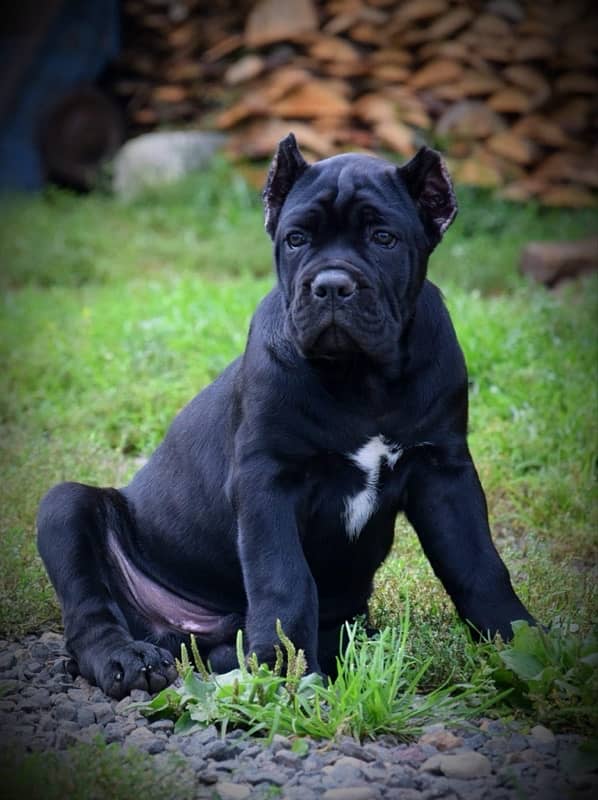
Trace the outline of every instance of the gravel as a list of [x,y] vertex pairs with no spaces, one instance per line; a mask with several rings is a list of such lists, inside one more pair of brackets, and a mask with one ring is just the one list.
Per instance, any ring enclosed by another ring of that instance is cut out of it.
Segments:
[[577,756],[582,739],[576,735],[556,734],[539,724],[532,727],[483,719],[466,728],[438,725],[429,726],[417,742],[405,743],[386,735],[362,744],[344,736],[333,742],[308,741],[308,751],[302,755],[291,750],[292,739],[277,735],[269,746],[233,730],[223,739],[214,726],[187,736],[175,735],[171,720],[153,720],[143,717],[133,704],[149,699],[148,693],[137,690],[117,703],[79,677],[74,679],[64,671],[64,644],[61,635],[48,631],[40,636],[31,635],[17,642],[0,640],[0,747],[13,746],[30,751],[63,750],[78,742],[89,742],[99,736],[122,747],[139,749],[159,761],[174,752],[180,754],[197,778],[197,798],[217,796],[224,800],[280,797],[289,800],[435,800],[517,800],[522,797],[553,800],[594,798],[598,792],[598,763],[593,771],[582,771]]

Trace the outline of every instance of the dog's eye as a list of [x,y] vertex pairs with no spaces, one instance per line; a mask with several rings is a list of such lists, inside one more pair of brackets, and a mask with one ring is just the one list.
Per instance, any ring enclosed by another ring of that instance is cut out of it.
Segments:
[[387,231],[383,230],[375,230],[372,235],[372,240],[377,244],[384,247],[388,248],[394,246],[398,238],[393,234]]
[[286,236],[286,241],[288,245],[292,248],[302,247],[301,246],[307,243],[308,237],[304,233],[297,231],[293,231]]

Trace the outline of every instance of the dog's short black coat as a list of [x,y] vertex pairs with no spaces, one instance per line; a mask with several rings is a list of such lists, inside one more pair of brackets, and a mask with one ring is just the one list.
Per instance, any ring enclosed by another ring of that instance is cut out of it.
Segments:
[[426,279],[427,258],[456,214],[455,195],[439,154],[425,147],[404,167],[364,155],[341,155],[308,166],[290,134],[278,147],[264,192],[267,229],[273,239],[278,282],[254,314],[245,352],[179,413],[162,444],[127,487],[116,491],[67,482],[52,489],[42,501],[38,517],[38,547],[62,605],[67,645],[75,669],[117,698],[136,688],[158,690],[174,678],[172,654],[192,631],[203,654],[219,672],[235,666],[234,634],[242,626],[247,650],[272,663],[278,617],[295,646],[304,648],[309,670],[333,671],[342,623],[366,612],[374,574],[392,548],[396,515],[403,510],[417,532],[429,560],[460,613],[476,630],[511,636],[511,620],[532,619],[513,591],[508,573],[491,540],[484,497],[467,445],[467,375],[463,357],[438,289]]

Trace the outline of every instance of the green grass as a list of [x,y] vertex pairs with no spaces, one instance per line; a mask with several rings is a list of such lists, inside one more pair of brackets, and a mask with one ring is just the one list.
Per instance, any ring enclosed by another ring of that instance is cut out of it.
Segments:
[[[159,442],[175,412],[242,350],[252,310],[271,284],[271,257],[258,197],[228,166],[219,163],[212,171],[126,204],[99,192],[83,198],[54,190],[34,198],[14,198],[3,206],[0,218],[1,307],[0,316],[1,529],[0,536],[0,630],[10,636],[60,624],[59,608],[35,550],[34,519],[38,499],[54,483],[65,478],[121,486]],[[494,536],[522,597],[539,619],[575,622],[587,633],[597,612],[594,563],[597,549],[596,480],[597,337],[598,283],[594,278],[555,295],[528,283],[516,271],[520,247],[530,239],[574,238],[591,232],[592,213],[512,205],[484,193],[459,190],[461,213],[431,262],[430,275],[442,287],[468,361],[471,380],[471,447],[487,493]],[[398,624],[407,595],[411,598],[410,654],[421,661],[432,658],[424,683],[431,689],[448,679],[467,680],[472,671],[466,637],[420,549],[414,532],[400,519],[393,553],[377,577],[372,616],[381,626]]]
[[162,800],[169,797],[178,800],[193,800],[196,796],[195,777],[182,758],[172,754],[162,766],[156,766],[152,759],[133,749],[122,752],[119,744],[105,745],[99,740],[89,744],[79,744],[62,753],[37,753],[27,754],[4,747],[0,753],[0,778],[3,796],[7,800],[18,800],[25,797],[31,800],[127,800],[142,797],[146,800]]
[[[424,726],[449,719],[458,724],[479,716],[501,699],[487,673],[478,669],[475,681],[463,684],[447,683],[422,693],[423,682],[433,657],[422,660],[408,651],[410,630],[409,610],[406,606],[398,623],[368,638],[360,622],[345,625],[343,636],[344,653],[337,661],[338,673],[334,680],[323,680],[317,673],[306,674],[306,658],[285,635],[278,620],[277,629],[281,644],[274,668],[259,663],[254,653],[246,660],[241,630],[237,636],[237,655],[239,667],[224,675],[212,674],[202,660],[192,638],[193,660],[189,659],[185,646],[177,666],[182,682],[178,687],[167,687],[142,708],[148,716],[175,718],[175,732],[187,734],[212,724],[218,725],[223,733],[230,728],[240,728],[250,735],[260,734],[269,743],[276,734],[327,739],[346,734],[360,740],[386,733],[405,738],[421,734]],[[283,659],[286,664],[285,675],[281,674]]]

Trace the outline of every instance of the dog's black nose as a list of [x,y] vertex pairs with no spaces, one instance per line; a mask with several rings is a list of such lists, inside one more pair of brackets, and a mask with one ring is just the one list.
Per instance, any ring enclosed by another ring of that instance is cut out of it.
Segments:
[[353,295],[356,289],[356,283],[346,271],[341,269],[324,269],[316,275],[311,284],[311,293],[313,297],[319,300],[326,300],[335,299],[345,300]]

